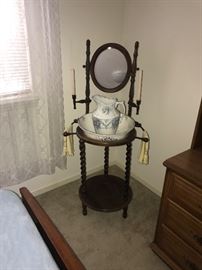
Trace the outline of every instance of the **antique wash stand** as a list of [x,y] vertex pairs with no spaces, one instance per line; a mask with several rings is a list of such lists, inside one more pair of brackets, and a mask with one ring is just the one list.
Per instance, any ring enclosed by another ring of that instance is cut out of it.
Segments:
[[[132,143],[134,139],[138,139],[146,141],[148,139],[137,137],[137,135],[135,127],[143,129],[141,124],[135,121],[135,125],[134,129],[129,132],[126,137],[120,140],[98,140],[88,137],[82,129],[78,126],[76,130],[76,134],[79,139],[81,173],[81,185],[79,191],[79,195],[82,203],[83,215],[87,215],[87,207],[88,207],[97,211],[109,212],[123,210],[123,217],[126,218],[127,214],[128,206],[132,198],[132,191],[129,183],[130,181],[130,174],[132,147]],[[97,88],[102,91],[109,94],[115,93],[125,87],[130,78],[130,86],[129,95],[127,116],[131,117],[132,113],[132,108],[136,107],[136,113],[138,114],[141,101],[141,90],[139,90],[139,100],[138,98],[134,104],[134,97],[135,91],[134,87],[137,68],[137,60],[139,43],[135,42],[133,62],[128,52],[122,45],[115,43],[108,43],[103,45],[96,50],[91,60],[90,59],[90,40],[87,40],[86,45],[86,63],[83,67],[85,68],[86,78],[85,99],[81,100],[76,100],[76,93],[72,97],[75,110],[77,103],[84,103],[86,108],[85,113],[89,113],[91,99],[90,98],[90,77]],[[94,146],[104,147],[104,174],[87,178],[86,167],[86,144],[96,145]],[[109,174],[109,151],[110,147],[122,146],[126,144],[125,179]],[[108,76],[118,70],[123,76],[118,78],[118,84]],[[111,86],[104,84],[107,80],[112,82]],[[78,124],[78,119],[73,122]],[[64,136],[69,136],[67,132]]]

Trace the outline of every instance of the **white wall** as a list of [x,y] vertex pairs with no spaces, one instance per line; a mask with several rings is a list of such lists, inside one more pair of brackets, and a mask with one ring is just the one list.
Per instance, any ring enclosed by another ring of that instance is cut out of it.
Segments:
[[[111,41],[120,42],[123,24],[123,8],[122,1],[117,0],[116,3],[112,0],[60,0],[61,30],[61,42],[62,50],[63,72],[64,93],[65,105],[65,118],[67,127],[74,119],[85,113],[84,105],[78,105],[78,110],[74,111],[72,104],[70,84],[69,69],[73,67],[76,69],[76,84],[78,99],[84,98],[85,88],[85,72],[82,67],[86,59],[86,40],[91,39],[91,50],[92,52],[104,43]],[[79,178],[80,174],[80,164],[78,144],[78,140],[75,135],[75,157],[68,157],[67,164],[68,169],[64,171],[57,169],[55,174],[50,176],[46,175],[36,177],[19,185],[11,187],[9,188],[17,191],[22,186],[26,186],[33,192],[37,194],[68,181],[71,181]],[[87,170],[92,173],[103,166],[103,148],[87,145],[86,149],[87,155]],[[93,89],[93,94],[95,94],[97,90]],[[113,162],[113,152],[111,158],[111,162]]]
[[139,149],[139,142],[134,143],[132,170],[132,174],[141,180],[152,189],[159,193],[161,192],[164,179],[165,169],[162,164],[164,160],[189,148],[191,143],[200,100],[202,95],[201,78],[202,41],[201,36],[202,32],[201,1],[137,1],[126,1],[124,21],[123,40],[127,48],[132,52],[135,40],[139,40],[140,44],[138,63],[140,68],[144,70],[143,89],[143,97],[140,115],[137,117],[133,114],[137,121],[142,122],[144,127],[149,133],[151,138],[150,163],[148,166],[137,164],[137,156]]
[[[137,154],[140,142],[133,142],[133,149],[132,174],[142,181],[157,193],[161,193],[165,170],[162,163],[167,158],[189,148],[194,128],[198,108],[201,96],[201,50],[202,46],[201,37],[201,1],[162,1],[145,0],[140,1],[104,0],[60,0],[62,53],[65,100],[65,112],[66,124],[70,125],[71,121],[84,113],[84,107],[80,104],[75,112],[72,108],[71,93],[69,86],[69,69],[73,66],[76,70],[76,78],[78,98],[84,98],[85,74],[82,66],[85,62],[85,42],[88,37],[92,43],[91,49],[92,53],[99,46],[107,42],[119,42],[126,46],[132,55],[135,40],[140,40],[140,47],[138,61],[140,68],[144,70],[143,93],[143,99],[140,113],[138,117],[133,114],[137,121],[140,121],[149,132],[151,139],[150,164],[146,166],[137,164]],[[80,171],[78,141],[75,137],[76,156],[68,158],[68,169],[64,171],[57,170],[55,175],[47,176],[40,176],[26,182],[21,185],[29,187],[31,191],[37,193],[55,185],[78,178]],[[87,145],[87,167],[90,172],[103,165],[103,151],[99,148]],[[111,163],[115,161],[124,168],[125,148],[119,147],[112,150]],[[116,94],[119,99],[123,98],[128,99],[128,91],[122,90]],[[92,94],[99,93],[92,85]]]

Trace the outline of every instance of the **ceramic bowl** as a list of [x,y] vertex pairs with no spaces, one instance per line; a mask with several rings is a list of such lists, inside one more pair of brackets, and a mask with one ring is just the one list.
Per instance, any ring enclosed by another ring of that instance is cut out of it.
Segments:
[[118,127],[116,133],[116,134],[109,135],[107,134],[97,134],[95,131],[92,118],[92,113],[88,113],[90,114],[86,114],[79,118],[78,123],[79,127],[83,130],[86,136],[93,139],[103,141],[115,141],[124,139],[131,130],[134,129],[135,125],[135,123],[134,119],[126,115],[122,114],[121,114]]

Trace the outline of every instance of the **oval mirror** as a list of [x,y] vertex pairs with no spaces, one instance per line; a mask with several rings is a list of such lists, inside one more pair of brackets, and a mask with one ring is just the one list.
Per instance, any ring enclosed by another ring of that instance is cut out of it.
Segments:
[[105,92],[115,92],[121,90],[127,83],[129,79],[131,70],[131,60],[130,56],[128,52],[124,47],[119,44],[115,43],[107,43],[98,48],[94,54],[91,61],[91,68],[90,70],[92,79],[95,85],[101,90]]

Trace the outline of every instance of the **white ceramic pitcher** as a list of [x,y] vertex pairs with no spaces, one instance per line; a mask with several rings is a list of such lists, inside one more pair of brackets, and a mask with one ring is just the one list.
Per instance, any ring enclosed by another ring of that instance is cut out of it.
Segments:
[[123,106],[124,110],[124,115],[126,110],[125,105],[123,101],[119,101],[115,98],[108,98],[100,95],[96,95],[91,98],[96,102],[97,106],[96,110],[92,113],[92,117],[94,128],[96,133],[100,134],[109,135],[116,134],[117,129],[119,124],[120,116],[121,112],[116,108],[119,104]]

